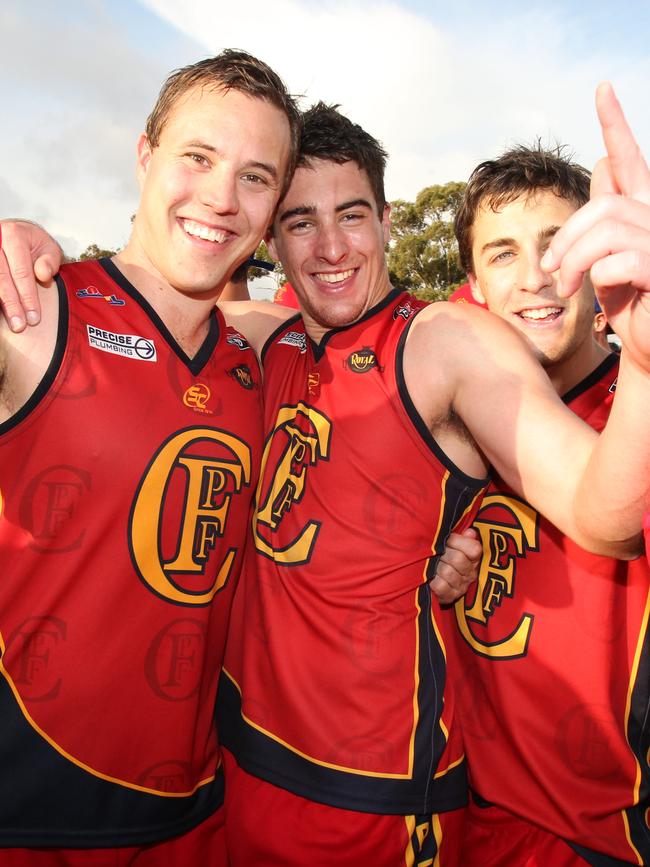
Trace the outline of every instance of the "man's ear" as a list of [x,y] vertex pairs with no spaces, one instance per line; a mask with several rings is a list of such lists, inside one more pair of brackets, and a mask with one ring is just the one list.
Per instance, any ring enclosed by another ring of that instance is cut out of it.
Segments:
[[137,144],[136,177],[140,187],[144,182],[151,159],[153,149],[149,140],[146,134],[142,133],[139,137]]
[[275,237],[272,226],[268,228],[264,237],[264,241],[268,251],[272,259],[277,262],[280,261],[280,257],[277,251],[275,240]]
[[474,274],[473,275],[470,271],[467,275],[472,294],[474,298],[478,303],[483,304],[487,304],[486,299]]
[[387,245],[390,239],[391,222],[390,218],[391,210],[391,206],[389,203],[385,203],[383,211],[382,220],[381,220],[383,229],[384,241]]

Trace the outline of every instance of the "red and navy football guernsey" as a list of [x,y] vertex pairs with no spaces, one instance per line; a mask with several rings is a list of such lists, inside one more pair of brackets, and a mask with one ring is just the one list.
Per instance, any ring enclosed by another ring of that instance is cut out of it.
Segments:
[[[481,798],[568,841],[584,859],[597,867],[611,867],[615,864],[650,864],[648,725],[650,681],[648,618],[650,607],[650,571],[645,556],[628,563],[588,553],[576,545],[497,479],[488,490],[475,523],[483,543],[484,554],[477,586],[456,603],[450,650],[450,673],[457,685],[457,700],[473,788]],[[596,430],[602,430],[610,411],[618,367],[618,356],[612,355],[563,399],[570,408]]]
[[266,440],[253,524],[255,547],[248,551],[235,603],[218,706],[221,739],[246,771],[306,798],[334,806],[375,813],[412,814],[452,809],[465,803],[465,769],[462,751],[453,733],[453,695],[448,688],[437,603],[432,601],[428,583],[449,533],[470,524],[485,481],[467,477],[442,453],[411,403],[403,380],[402,357],[409,324],[423,305],[407,293],[393,292],[355,324],[328,332],[317,346],[310,339],[299,316],[284,324],[269,340],[264,350]]
[[0,428],[0,545],[4,556],[0,594],[0,842],[1,846],[94,847],[144,844],[182,833],[210,814],[221,804],[223,784],[213,716],[216,688],[234,588],[238,577],[262,447],[260,375],[255,355],[243,337],[228,326],[217,309],[210,317],[208,335],[194,358],[187,357],[157,315],[110,260],[64,266],[58,279],[59,321],[56,349],[48,371],[28,403]]

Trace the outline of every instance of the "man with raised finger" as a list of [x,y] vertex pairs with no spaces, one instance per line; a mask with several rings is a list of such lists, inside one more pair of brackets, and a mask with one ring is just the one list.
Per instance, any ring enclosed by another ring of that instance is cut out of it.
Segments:
[[[450,638],[450,670],[455,682],[473,793],[463,845],[465,867],[492,867],[525,863],[563,867],[591,864],[650,864],[650,834],[647,823],[649,734],[644,723],[648,702],[650,571],[645,557],[625,561],[588,554],[495,476],[475,521],[485,551],[476,591],[456,603]],[[480,164],[471,175],[455,222],[459,249],[475,297],[525,337],[568,407],[598,431],[603,427],[612,406],[619,369],[619,356],[596,342],[593,328],[594,290],[587,275],[571,298],[560,295],[559,273],[544,271],[539,264],[555,234],[589,199],[589,174],[561,152],[521,146]]]

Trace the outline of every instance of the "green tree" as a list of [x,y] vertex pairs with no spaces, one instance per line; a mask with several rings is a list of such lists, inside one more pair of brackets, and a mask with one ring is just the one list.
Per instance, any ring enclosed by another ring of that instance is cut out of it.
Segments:
[[254,258],[273,263],[275,267],[274,271],[270,272],[260,268],[250,268],[248,271],[249,278],[266,276],[270,273],[276,281],[278,287],[282,286],[287,280],[284,270],[280,262],[273,260],[264,241],[262,241],[254,254]]
[[398,200],[392,203],[391,221],[392,225],[388,256],[389,271],[393,285],[407,289],[419,297],[429,300],[446,299],[451,292],[465,281],[465,275],[460,265],[453,229],[453,220],[463,195],[465,184],[460,182],[450,182],[446,184],[426,187],[418,193],[414,203]]
[[90,259],[94,259],[106,257],[111,257],[115,255],[117,251],[113,250],[99,248],[97,244],[90,244],[83,253],[81,253],[78,260],[81,261]]

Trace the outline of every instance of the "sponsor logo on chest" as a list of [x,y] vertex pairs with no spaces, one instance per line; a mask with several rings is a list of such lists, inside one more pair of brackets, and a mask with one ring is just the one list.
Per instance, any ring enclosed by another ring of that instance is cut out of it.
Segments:
[[141,361],[157,362],[157,355],[155,344],[151,339],[137,335],[116,333],[87,324],[87,330],[89,345],[93,348],[106,352]]
[[374,350],[368,347],[364,347],[351,353],[345,364],[347,369],[355,373],[365,373],[378,366],[377,358]]

